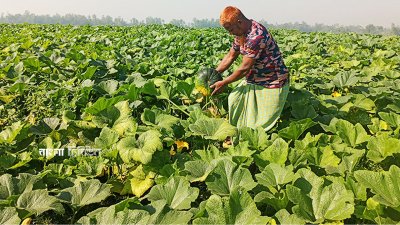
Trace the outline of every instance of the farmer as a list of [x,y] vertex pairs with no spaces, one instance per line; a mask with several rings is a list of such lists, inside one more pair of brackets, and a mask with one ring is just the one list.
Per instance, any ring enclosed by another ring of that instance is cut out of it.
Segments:
[[243,56],[241,64],[232,74],[224,79],[213,84],[209,88],[214,88],[212,95],[220,93],[225,86],[244,77],[246,77],[230,94],[228,98],[229,112],[229,121],[233,126],[254,128],[261,126],[267,131],[273,127],[278,120],[284,106],[289,89],[289,77],[288,70],[283,61],[282,56],[277,44],[271,35],[265,27],[256,21],[246,18],[238,8],[231,6],[227,6],[222,12],[220,16],[220,23],[230,34],[234,35],[234,40],[229,51],[221,61],[216,69],[217,72],[222,73],[230,67],[240,54]]

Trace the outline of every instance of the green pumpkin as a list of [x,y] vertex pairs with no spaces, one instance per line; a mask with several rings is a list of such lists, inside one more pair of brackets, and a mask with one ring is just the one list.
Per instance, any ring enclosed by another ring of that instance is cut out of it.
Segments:
[[204,68],[200,70],[196,78],[196,86],[200,86],[208,88],[216,82],[222,80],[222,78],[221,74],[216,71],[215,69],[209,68]]
[[196,87],[196,89],[200,91],[203,95],[209,95],[211,90],[210,89],[209,87],[213,84],[217,82],[222,80],[222,78],[221,74],[214,69],[210,68],[204,68],[199,71],[195,81]]

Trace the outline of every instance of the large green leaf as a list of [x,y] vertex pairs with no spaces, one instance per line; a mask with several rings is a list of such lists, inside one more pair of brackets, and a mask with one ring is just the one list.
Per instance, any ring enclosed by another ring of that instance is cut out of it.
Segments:
[[251,175],[249,170],[241,167],[229,160],[224,160],[218,162],[212,173],[208,176],[206,180],[206,184],[211,193],[221,195],[221,196],[228,195],[237,187],[242,187],[246,190],[252,190],[256,185]]
[[254,201],[257,203],[263,203],[273,207],[276,211],[286,208],[288,203],[289,203],[289,199],[288,198],[285,190],[281,190],[283,191],[273,193],[266,191],[262,191],[259,193],[254,197]]
[[303,119],[308,118],[313,119],[317,117],[318,115],[314,108],[310,103],[303,101],[299,101],[297,102],[293,102],[291,105],[292,108],[291,113],[294,118],[299,119]]
[[282,186],[293,181],[296,178],[294,173],[293,172],[293,166],[290,165],[286,167],[279,164],[273,163],[272,163],[265,167],[265,169],[260,174],[256,174],[255,176],[259,184],[269,188],[269,189],[272,193],[276,192],[280,190]]
[[206,162],[211,162],[216,159],[220,159],[224,157],[220,150],[216,147],[214,145],[210,145],[210,148],[207,150],[195,150],[193,155],[194,155],[195,158]]
[[260,150],[258,151],[263,150],[270,145],[269,137],[266,133],[264,129],[261,127],[256,128],[258,129],[254,129],[247,127],[243,127],[242,129],[241,127],[239,131],[240,135],[240,141],[248,141],[250,149]]
[[257,209],[256,205],[249,194],[245,190],[237,188],[227,197],[221,197],[217,195],[213,195],[206,201],[205,208],[205,213],[199,218],[193,219],[193,224],[267,224],[270,219],[269,217],[261,216],[261,212]]
[[[157,96],[158,99],[171,100],[177,93],[176,87],[176,83],[172,81],[168,82],[168,83],[163,80],[162,83],[160,83],[158,90],[159,90],[159,94]],[[156,79],[155,82],[157,82]]]
[[61,203],[56,197],[52,196],[49,195],[47,190],[41,189],[40,190],[36,190],[25,192],[19,196],[16,205],[17,208],[25,210],[33,214],[39,215],[49,210],[53,210],[57,212],[58,213],[63,213],[64,209]]
[[37,189],[45,188],[45,186],[42,179],[43,177],[46,173],[45,173],[38,175],[34,175],[26,173],[21,173],[16,177],[12,177],[12,175],[8,174],[3,174],[0,178],[0,199],[5,199],[13,195],[19,195],[25,192],[28,192]]
[[178,81],[177,84],[177,91],[182,94],[182,95],[187,97],[189,98],[193,91],[195,87],[195,84],[193,83],[188,83],[184,81]]
[[333,182],[329,185],[324,185],[324,179],[316,175],[311,171],[307,169],[301,169],[296,173],[301,177],[292,185],[287,185],[287,189],[286,189],[289,200],[293,202],[295,205],[292,209],[295,214],[308,222],[319,223],[326,221],[335,221],[350,218],[354,211],[354,197],[352,192],[346,189],[344,184],[336,181]]
[[86,71],[81,74],[77,74],[77,76],[82,78],[85,79],[90,79],[95,73],[97,69],[97,67],[93,66],[89,66],[91,67],[87,67]]
[[201,182],[205,181],[205,180],[209,174],[213,169],[215,166],[216,165],[212,166],[211,163],[204,161],[200,160],[197,160],[193,161],[189,161],[185,163],[185,170],[189,172],[188,179],[192,182],[200,181]]
[[31,127],[31,131],[36,134],[42,135],[44,134],[48,134],[55,130],[56,130],[60,123],[60,119],[56,118],[44,118],[44,119],[40,121],[38,125]]
[[152,110],[148,109],[144,109],[144,111],[141,117],[142,122],[147,125],[152,126],[164,128],[168,131],[172,132],[172,127],[173,125],[178,123],[179,122],[179,118],[173,116],[168,114],[163,113],[161,110],[154,109]]
[[125,98],[122,96],[117,96],[119,97],[110,98],[108,99],[103,97],[99,98],[96,102],[85,110],[86,112],[94,115],[108,108],[113,106],[117,103],[123,100]]
[[18,225],[20,224],[21,220],[18,215],[16,208],[12,207],[7,207],[3,209],[0,209],[0,224]]
[[155,201],[164,199],[169,206],[173,209],[179,210],[184,209],[189,209],[191,206],[191,202],[195,201],[199,193],[199,188],[190,187],[190,183],[186,179],[182,177],[173,177],[165,184],[157,185],[152,188],[147,196],[150,201]]
[[342,68],[348,69],[356,67],[359,65],[360,65],[361,62],[357,60],[351,60],[349,61],[341,61],[340,64],[344,67]]
[[358,78],[354,72],[347,71],[338,74],[334,77],[333,82],[334,85],[340,88],[343,88],[351,86],[357,83],[359,79]]
[[378,112],[379,116],[391,126],[395,128],[398,127],[400,127],[400,115],[392,112],[388,113],[384,112]]
[[156,96],[158,92],[153,80],[149,80],[148,82],[143,85],[142,89],[142,93],[149,94],[147,95],[152,95]]
[[279,222],[279,224],[305,224],[305,221],[297,216],[296,214],[289,214],[289,212],[285,209],[280,209],[275,215]]
[[161,224],[159,225],[168,224],[188,224],[193,214],[189,212],[185,211],[183,211],[173,210],[169,208],[165,200],[160,200],[158,201],[152,202],[151,205],[147,206],[146,209],[152,213],[150,217],[149,221],[147,221],[147,224]]
[[0,158],[0,171],[1,169],[5,169],[9,168],[14,165],[15,162],[17,158],[16,156],[12,154],[6,154],[8,153],[1,155]]
[[151,171],[146,171],[144,170],[142,165],[139,165],[134,171],[129,174],[133,177],[129,179],[129,183],[131,187],[131,191],[135,196],[140,197],[153,186],[154,182],[155,173]]
[[356,181],[355,178],[351,177],[347,177],[345,182],[345,186],[346,186],[348,190],[352,190],[355,196],[355,199],[358,200],[366,201],[367,199],[367,192],[366,187],[359,182]]
[[210,146],[212,147],[208,150],[197,150],[194,152],[194,156],[196,159],[195,161],[191,161],[185,162],[185,170],[191,173],[187,176],[190,181],[190,182],[194,182],[198,181],[202,182],[205,181],[209,174],[215,167],[219,161],[230,158],[222,155],[219,150],[214,146]]
[[103,150],[111,149],[116,142],[117,142],[119,137],[118,133],[111,129],[107,127],[104,127],[101,132],[99,137],[96,137],[95,140],[95,146]]
[[132,210],[125,208],[122,210],[118,210],[118,205],[113,205],[109,207],[102,210],[97,210],[100,211],[94,214],[92,210],[90,217],[89,215],[81,218],[78,220],[78,224],[107,224],[146,224],[150,217],[149,211],[141,210],[137,210],[139,209]]
[[119,135],[120,136],[130,135],[134,135],[136,131],[137,125],[136,121],[133,119],[132,115],[132,111],[129,105],[128,101],[121,101],[123,102],[119,102],[113,106],[119,111],[119,116],[114,122],[112,125],[112,130],[116,131]]
[[131,83],[127,88],[126,98],[132,102],[138,101],[140,98],[141,90],[142,92],[141,88],[136,85],[137,84]]
[[317,165],[328,170],[332,168],[333,167],[334,168],[338,167],[340,162],[340,158],[335,155],[333,149],[332,150],[331,146],[326,146],[324,147],[319,147],[318,149],[314,149],[317,151],[312,151],[311,155],[315,157],[316,157],[315,160],[316,165]]
[[371,191],[376,195],[372,198],[384,205],[389,206],[395,208],[400,206],[400,168],[394,165],[392,165],[388,171],[377,172],[373,171],[363,170],[355,171],[354,175],[358,182],[359,182],[366,187],[371,189]]
[[374,102],[374,101],[369,98],[368,98],[361,94],[357,94],[356,97],[356,99],[354,101],[354,105],[358,107],[359,108],[361,108],[372,113],[375,113],[375,110],[376,106]]
[[277,138],[269,147],[259,154],[255,156],[255,160],[257,165],[260,169],[261,170],[270,163],[274,163],[282,165],[285,165],[285,161],[286,162],[288,157],[289,147],[287,142],[280,138]]
[[109,160],[101,157],[86,157],[79,160],[80,161],[75,170],[74,171],[76,175],[80,176],[89,177],[93,177],[100,176],[103,174],[107,164]]
[[91,118],[92,121],[98,128],[111,127],[114,123],[121,115],[119,110],[114,106],[111,106],[93,115]]
[[246,140],[245,142],[241,142],[235,146],[230,146],[226,152],[226,155],[232,157],[232,161],[240,165],[247,166],[249,166],[253,160],[253,159],[252,155],[257,151],[253,151],[249,149],[248,143]]
[[155,151],[163,149],[162,143],[160,137],[161,136],[159,132],[155,130],[150,130],[143,133],[139,136],[137,140],[132,136],[121,139],[117,144],[117,148],[122,159],[126,163],[130,163],[133,161],[137,161],[146,164],[150,162]]
[[236,133],[236,128],[228,123],[226,120],[222,119],[210,118],[206,118],[208,119],[201,119],[197,120],[194,124],[189,125],[189,129],[195,134],[193,135],[198,135],[203,137],[206,139],[217,140],[222,141],[226,139],[226,137],[230,136],[234,136]]
[[96,125],[96,127],[102,128],[107,127],[111,127],[113,131],[117,132],[120,136],[131,135],[135,134],[136,129],[137,125],[135,121],[132,116],[132,110],[130,109],[128,101],[121,101],[112,106],[110,106],[103,110],[98,112],[91,117],[92,122]]
[[96,86],[95,85],[95,89],[99,90],[101,94],[106,94],[113,95],[116,91],[118,87],[118,81],[114,80],[110,79],[112,80],[108,80],[102,81]]
[[400,140],[395,138],[389,137],[386,135],[381,135],[376,137],[372,137],[369,141],[367,146],[368,150],[367,155],[368,159],[369,159],[375,163],[378,163],[382,161],[387,157],[391,156],[396,153],[400,153]]
[[310,162],[310,158],[315,158],[313,154],[313,157],[310,157],[310,153],[314,151],[322,135],[323,134],[321,134],[314,136],[309,133],[307,133],[303,140],[295,140],[294,149],[293,147],[289,153],[289,159],[292,165],[295,167],[299,166],[301,164],[306,164],[308,159],[308,162]]
[[19,133],[22,129],[23,127],[23,123],[22,125],[21,121],[20,121],[13,123],[13,124],[2,131],[0,133],[0,144],[13,144],[15,139]]
[[100,181],[96,179],[92,179],[86,181],[80,182],[72,187],[64,189],[58,194],[58,198],[70,204],[75,208],[77,208],[94,203],[100,202],[107,198],[110,194],[110,185],[100,183]]
[[310,118],[306,118],[298,121],[291,122],[289,125],[289,127],[287,127],[279,131],[279,135],[284,138],[295,140],[297,140],[300,136],[303,133],[308,129],[312,127],[318,123],[313,122]]
[[358,123],[354,125],[348,121],[340,119],[334,119],[336,120],[332,120],[328,127],[324,127],[325,130],[328,130],[332,132],[337,134],[345,143],[352,147],[354,147],[369,140],[370,137],[365,130],[362,125]]

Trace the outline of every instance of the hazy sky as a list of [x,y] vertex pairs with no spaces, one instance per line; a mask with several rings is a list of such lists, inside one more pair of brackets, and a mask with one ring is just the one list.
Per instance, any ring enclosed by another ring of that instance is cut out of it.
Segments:
[[172,19],[182,19],[188,22],[195,18],[201,19],[206,18],[219,18],[220,11],[226,6],[231,5],[239,7],[247,17],[257,20],[263,19],[270,23],[301,22],[305,22],[311,25],[315,23],[349,25],[364,25],[371,24],[389,27],[393,23],[400,26],[400,0],[232,0],[232,1],[220,0],[105,0],[0,0],[0,13],[8,13],[13,14],[22,13],[26,10],[36,14],[47,14],[51,15],[58,14],[63,15],[69,13],[84,15],[96,15],[100,17],[104,15],[108,15],[114,17],[121,17],[127,21],[132,18],[136,18],[142,20],[149,16],[163,18],[167,23]]

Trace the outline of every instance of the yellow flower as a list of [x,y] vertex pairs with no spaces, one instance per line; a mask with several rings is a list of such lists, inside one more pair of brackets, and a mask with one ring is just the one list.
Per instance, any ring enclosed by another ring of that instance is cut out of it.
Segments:
[[269,224],[274,225],[276,225],[277,224],[275,220],[276,219],[271,219],[269,222]]
[[175,143],[177,146],[178,151],[180,151],[184,148],[189,149],[189,144],[187,142],[179,140],[178,140],[176,141],[175,142]]
[[338,92],[336,91],[332,93],[332,97],[340,97],[341,95],[342,94]]
[[172,147],[169,152],[170,156],[172,156],[176,155],[176,152]]
[[32,222],[32,218],[28,217],[30,218],[26,218],[21,224],[22,225],[30,225]]
[[380,121],[380,128],[383,130],[388,130],[388,124],[384,121]]

